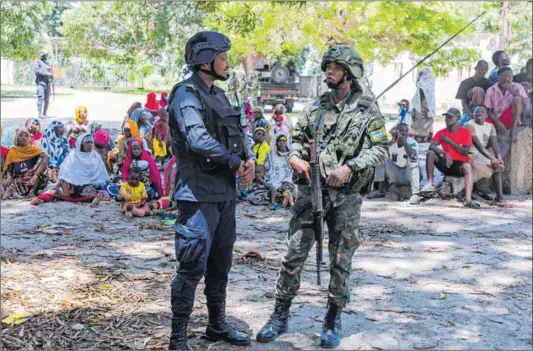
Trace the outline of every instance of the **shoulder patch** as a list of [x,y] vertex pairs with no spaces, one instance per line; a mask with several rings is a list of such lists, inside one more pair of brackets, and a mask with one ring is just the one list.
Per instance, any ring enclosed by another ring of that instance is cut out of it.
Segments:
[[369,133],[371,139],[373,143],[387,142],[388,140],[387,133],[385,127],[381,127],[380,129],[374,130]]

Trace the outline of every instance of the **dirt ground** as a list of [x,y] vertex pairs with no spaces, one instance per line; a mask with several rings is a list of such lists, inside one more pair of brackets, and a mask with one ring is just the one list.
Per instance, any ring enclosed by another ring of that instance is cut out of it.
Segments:
[[[464,209],[458,201],[431,199],[418,206],[384,200],[364,200],[361,225],[365,240],[354,256],[350,280],[351,301],[343,313],[343,339],[339,349],[532,349],[532,195],[521,195],[507,198],[517,206],[510,209],[494,208],[483,202],[480,210]],[[128,220],[121,215],[117,204],[104,202],[94,209],[87,205],[60,202],[31,207],[28,200],[10,200],[1,202],[1,291],[1,349],[167,349],[170,330],[170,283],[176,267],[173,228],[157,217]],[[290,213],[285,210],[274,211],[240,202],[237,212],[237,239],[228,289],[227,311],[239,329],[254,335],[267,320],[273,306],[275,279],[284,250]],[[328,264],[323,265],[323,286],[316,286],[314,248],[304,270],[300,292],[291,309],[289,332],[270,344],[253,343],[248,349],[317,349],[327,296]],[[129,103],[137,99],[131,95],[119,97],[121,109],[105,105],[110,93],[106,95],[65,95],[72,105],[89,100],[96,120],[119,124]],[[200,282],[189,330],[191,346],[195,349],[240,349],[224,343],[210,343],[202,338],[207,319],[203,286]],[[33,99],[10,99],[2,97],[2,124],[19,123],[33,107]]]
[[[532,349],[532,256],[531,197],[514,198],[517,208],[499,209],[485,206],[480,210],[463,209],[456,201],[430,200],[415,208],[404,202],[364,201],[362,225],[365,241],[354,256],[350,281],[351,302],[343,314],[344,337],[339,349]],[[32,208],[25,199],[2,202],[2,244],[1,279],[2,317],[20,317],[12,323],[2,325],[2,347],[6,349],[99,349],[108,348],[157,349],[166,348],[170,331],[169,285],[176,265],[171,227],[164,225],[158,217],[128,220],[121,216],[117,204],[103,203],[95,209],[83,204],[51,203]],[[273,304],[275,278],[284,249],[289,212],[284,210],[273,211],[240,203],[237,214],[238,235],[228,290],[227,312],[240,329],[254,335],[267,319]],[[327,292],[325,284],[316,286],[314,248],[304,271],[300,293],[292,306],[289,331],[271,344],[253,343],[249,349],[317,349]],[[200,338],[206,326],[206,309],[202,282],[198,288],[190,329],[190,343],[194,349],[235,349],[226,343],[210,343]],[[330,278],[326,264],[322,270],[325,283]]]

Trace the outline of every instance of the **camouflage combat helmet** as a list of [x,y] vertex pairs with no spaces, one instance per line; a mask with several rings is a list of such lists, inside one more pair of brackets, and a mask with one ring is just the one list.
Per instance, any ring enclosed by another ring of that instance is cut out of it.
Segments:
[[321,70],[325,73],[327,64],[331,62],[334,62],[340,65],[348,71],[352,77],[358,79],[363,76],[363,62],[361,57],[352,47],[345,45],[334,45],[328,49],[328,50],[323,56],[321,64]]

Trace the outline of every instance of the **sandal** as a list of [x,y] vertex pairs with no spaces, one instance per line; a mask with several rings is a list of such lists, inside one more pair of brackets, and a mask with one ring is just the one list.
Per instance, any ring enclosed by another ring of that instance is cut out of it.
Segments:
[[472,200],[468,203],[466,203],[465,202],[464,207],[475,209],[479,209],[481,206],[476,202]]

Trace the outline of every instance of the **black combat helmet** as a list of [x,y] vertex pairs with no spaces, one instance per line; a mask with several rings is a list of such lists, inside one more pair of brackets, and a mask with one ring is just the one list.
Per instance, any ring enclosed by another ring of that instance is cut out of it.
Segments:
[[228,37],[220,33],[212,31],[203,31],[197,33],[190,38],[187,43],[185,49],[185,62],[191,69],[195,66],[211,62],[214,60],[215,56],[222,52],[229,51],[231,47],[231,42]]

